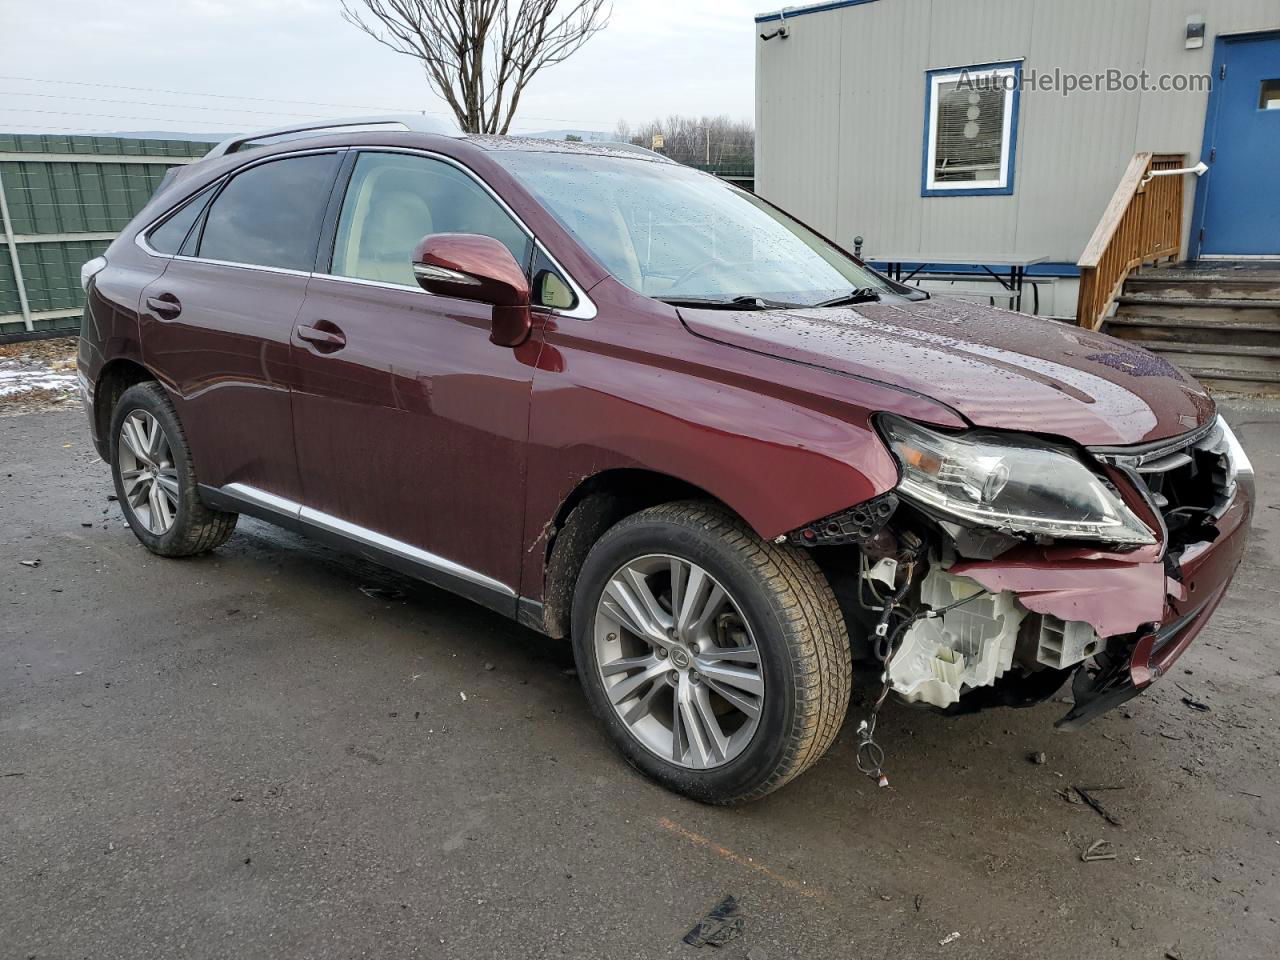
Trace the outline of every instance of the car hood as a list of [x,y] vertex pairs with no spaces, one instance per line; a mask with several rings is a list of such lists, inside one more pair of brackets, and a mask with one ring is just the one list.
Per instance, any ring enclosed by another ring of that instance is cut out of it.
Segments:
[[1063,436],[1083,445],[1129,445],[1171,437],[1194,429],[1215,416],[1215,403],[1202,386],[1167,361],[1128,342],[1056,322],[962,301],[937,298],[925,301],[865,303],[853,307],[744,311],[679,308],[682,320],[692,333],[724,344],[905,389],[947,404],[976,426]]

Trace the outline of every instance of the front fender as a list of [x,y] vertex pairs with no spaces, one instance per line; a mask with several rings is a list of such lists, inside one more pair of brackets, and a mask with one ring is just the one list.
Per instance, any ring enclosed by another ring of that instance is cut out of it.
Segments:
[[563,503],[585,480],[609,470],[638,469],[664,474],[705,491],[739,514],[762,538],[771,539],[888,491],[898,482],[898,466],[872,426],[871,415],[883,409],[953,428],[965,425],[957,415],[924,397],[688,337],[681,358],[652,351],[606,350],[561,331],[549,330],[533,383],[528,470],[528,503],[522,595],[541,597],[543,572],[538,549]]

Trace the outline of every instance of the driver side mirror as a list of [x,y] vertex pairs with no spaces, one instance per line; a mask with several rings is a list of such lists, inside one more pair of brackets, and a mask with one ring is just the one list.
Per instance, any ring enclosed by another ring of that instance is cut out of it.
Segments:
[[413,250],[412,267],[417,283],[428,293],[489,304],[493,307],[490,341],[500,346],[517,347],[528,338],[531,328],[530,291],[527,278],[506,246],[494,238],[475,234],[444,233],[425,236]]

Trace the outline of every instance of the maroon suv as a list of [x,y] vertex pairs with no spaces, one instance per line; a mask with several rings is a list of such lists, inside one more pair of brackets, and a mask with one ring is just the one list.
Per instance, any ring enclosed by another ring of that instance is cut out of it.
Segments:
[[[386,123],[297,138],[296,132],[229,141],[170,177],[130,227],[84,272],[88,296],[79,363],[92,431],[132,530],[153,553],[178,558],[219,547],[242,512],[285,526],[459,593],[553,637],[570,637],[591,707],[627,759],[662,784],[705,802],[742,802],[778,788],[820,758],[845,720],[854,661],[869,662],[900,699],[949,713],[1041,702],[1071,679],[1075,704],[1061,722],[1071,727],[1136,694],[1170,668],[1220,602],[1243,553],[1252,506],[1252,467],[1206,391],[1171,364],[1132,345],[1049,321],[929,296],[892,282],[762,199],[654,154],[598,146],[427,132]],[[859,762],[875,773],[874,709],[860,729]]]

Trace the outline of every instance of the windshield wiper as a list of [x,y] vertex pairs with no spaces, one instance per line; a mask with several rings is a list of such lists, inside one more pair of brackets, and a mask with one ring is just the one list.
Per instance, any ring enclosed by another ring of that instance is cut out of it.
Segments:
[[867,287],[857,289],[846,295],[814,304],[813,307],[830,307],[880,301],[881,297],[880,292],[873,288]]
[[796,304],[769,300],[761,297],[748,295],[735,297],[728,299],[706,298],[659,298],[663,302],[673,306],[712,309],[764,310],[771,309],[788,309],[800,306]]

